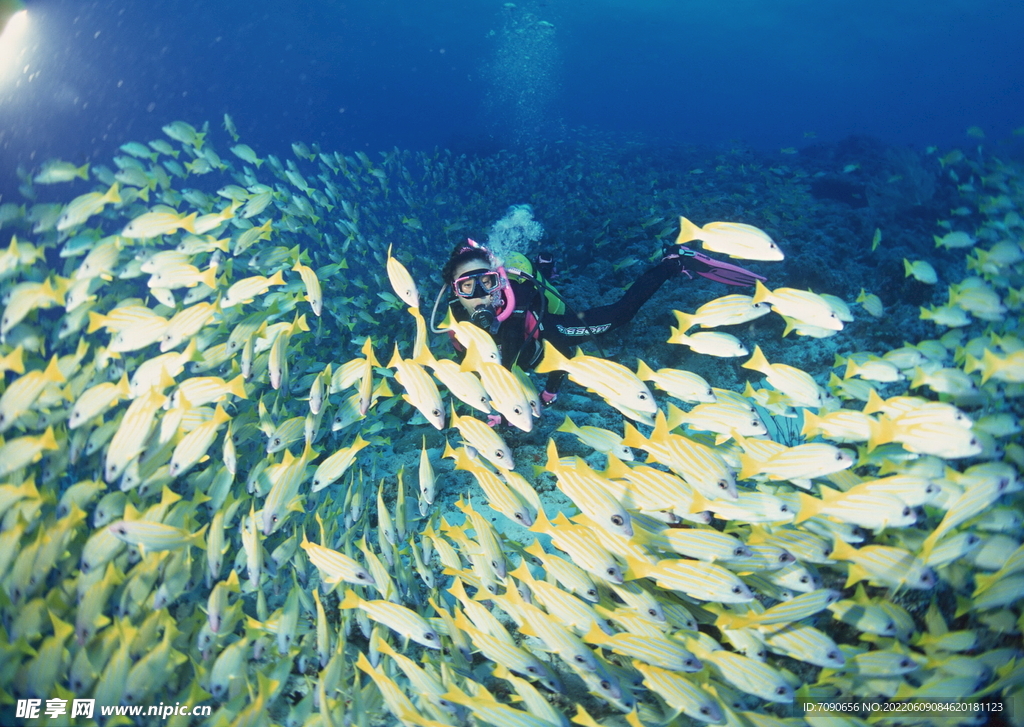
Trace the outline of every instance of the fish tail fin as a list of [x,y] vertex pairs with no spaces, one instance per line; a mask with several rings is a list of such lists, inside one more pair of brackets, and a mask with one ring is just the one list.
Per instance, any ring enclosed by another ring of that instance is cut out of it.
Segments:
[[209,523],[207,523],[199,530],[191,535],[189,539],[189,544],[205,551],[207,546],[206,543],[206,533],[209,527]]
[[755,282],[755,292],[752,301],[755,304],[768,301],[771,295],[771,291],[759,280]]
[[702,232],[702,229],[683,216],[680,216],[680,232],[676,240],[676,244],[681,244],[699,239]]
[[637,577],[645,577],[655,570],[656,565],[633,555],[625,555],[630,575]]
[[51,359],[47,367],[44,372],[43,379],[48,382],[57,383],[64,383],[66,380],[59,368],[57,355],[54,355]]
[[228,383],[228,392],[237,397],[245,400],[247,397],[244,386],[245,379],[243,374],[238,374],[232,381]]
[[556,430],[557,431],[575,434],[580,431],[579,427],[574,423],[567,414],[564,421]]
[[105,327],[107,321],[107,317],[93,311],[89,311],[88,314],[89,321],[87,329],[87,334],[91,334],[101,328]]
[[392,358],[387,365],[388,368],[394,368],[398,364],[402,362],[397,343],[394,346]]
[[986,348],[983,354],[980,366],[982,375],[980,380],[984,385],[992,375],[998,370],[999,366],[1002,362],[992,351]]
[[674,310],[673,312],[677,320],[679,333],[684,333],[696,324],[696,315],[692,314],[688,314],[678,310]]
[[894,431],[894,426],[892,420],[883,414],[880,419],[873,419],[869,420],[869,438],[867,444],[869,453],[879,446],[893,441]]
[[972,598],[977,596],[987,590],[998,581],[1000,577],[1000,573],[993,573],[989,574],[976,574],[974,579],[976,588],[972,594]]
[[669,343],[683,345],[688,345],[689,338],[681,328],[672,326],[670,329],[670,338],[665,342]]
[[[551,535],[555,529],[551,522],[547,517],[543,509],[544,508],[539,508],[535,517],[533,525],[529,529],[534,532],[538,532]],[[539,541],[535,540],[536,547],[541,547]],[[528,547],[526,552],[530,552],[529,547]]]
[[671,429],[668,425],[667,419],[664,413],[659,410],[656,416],[654,429],[649,440],[656,442],[663,442],[668,441]]
[[747,454],[743,453],[739,454],[741,466],[740,472],[737,475],[737,479],[747,479],[756,475],[761,471],[762,462]]
[[211,266],[199,277],[199,282],[212,289],[216,287],[216,280],[218,269],[216,266]]
[[104,198],[107,203],[119,204],[123,201],[119,193],[119,182],[114,182],[105,194]]
[[601,473],[604,477],[612,479],[622,479],[628,476],[631,472],[631,468],[610,452],[607,456],[608,459],[606,469]]
[[865,406],[861,411],[865,414],[871,414],[884,411],[885,405],[885,401],[872,386],[869,391],[868,399]]
[[798,494],[800,507],[797,515],[794,520],[794,524],[798,524],[813,517],[819,513],[824,505],[824,501],[802,492]]
[[629,422],[624,422],[624,433],[623,442],[626,446],[631,447],[643,448],[648,444],[648,440]]
[[668,407],[667,426],[669,431],[673,430],[677,427],[686,422],[689,416],[688,413],[671,403],[669,403]]
[[861,581],[866,580],[871,576],[864,567],[856,563],[850,565],[848,569],[848,576],[844,588],[848,588]]
[[546,339],[543,341],[544,351],[544,357],[534,370],[538,373],[545,373],[557,370],[564,370],[569,361],[567,357],[559,351]]
[[[971,354],[967,352],[964,362],[964,372],[969,374],[983,369],[983,365],[982,360],[977,358]],[[981,383],[985,383],[984,379]]]
[[195,229],[194,225],[198,216],[198,212],[194,212],[179,221],[179,226],[189,232],[195,235]]
[[548,458],[545,466],[548,470],[557,472],[560,468],[559,456],[556,445],[553,438],[549,438],[547,449],[547,456]]
[[746,362],[740,365],[744,368],[758,371],[767,375],[771,371],[770,364],[766,358],[758,345],[756,345],[755,350],[751,358]]
[[361,351],[363,355],[372,366],[379,367],[380,365],[374,354],[373,348],[372,337],[368,336],[363,345]]
[[360,599],[353,589],[346,589],[345,594],[339,605],[339,608],[344,609],[350,609],[357,608],[360,603]]
[[846,561],[853,560],[856,556],[857,550],[841,539],[837,537],[833,541],[833,546],[832,551],[829,557],[834,560],[842,560]]
[[806,439],[814,438],[820,431],[821,418],[809,409],[803,409],[803,425],[801,431],[801,435]]
[[655,373],[642,359],[638,359],[637,377],[644,381],[653,380]]

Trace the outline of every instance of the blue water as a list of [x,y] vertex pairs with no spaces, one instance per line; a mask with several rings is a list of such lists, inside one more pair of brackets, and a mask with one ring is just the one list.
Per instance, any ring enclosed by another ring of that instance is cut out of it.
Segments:
[[225,1],[40,0],[29,3],[30,28],[25,37],[6,42],[5,55],[15,55],[0,72],[0,193],[14,192],[16,165],[30,168],[53,156],[77,162],[107,159],[121,142],[159,138],[161,125],[175,119],[219,124],[224,112],[231,112],[245,141],[262,153],[284,151],[292,140],[318,141],[327,149],[448,148],[485,151],[513,144],[559,138],[580,127],[687,143],[712,144],[734,139],[765,151],[867,135],[891,144],[966,144],[965,129],[977,125],[992,139],[1002,139],[1024,123],[1024,87],[1016,42],[1024,28],[1024,3],[1005,0],[970,2],[696,2],[613,0],[520,2],[510,9],[503,2],[383,0],[350,2],[308,1],[296,9],[284,3]]

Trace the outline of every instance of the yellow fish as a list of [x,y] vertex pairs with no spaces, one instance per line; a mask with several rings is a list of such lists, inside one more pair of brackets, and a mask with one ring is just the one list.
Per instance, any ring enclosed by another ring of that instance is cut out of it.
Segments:
[[182,215],[170,208],[157,208],[138,217],[129,222],[121,232],[122,236],[131,239],[146,239],[174,233],[181,228],[195,235],[194,223],[197,217],[197,213]]
[[778,246],[763,230],[748,224],[729,222],[712,222],[699,227],[684,217],[680,217],[680,232],[675,243],[682,244],[699,239],[704,249],[724,254],[734,258],[770,261],[784,260],[784,254]]
[[876,295],[872,293],[868,293],[862,288],[855,302],[860,303],[864,310],[874,317],[881,318],[884,314],[884,308],[880,298]]
[[632,372],[621,364],[596,357],[585,355],[580,351],[571,359],[567,358],[548,341],[544,340],[544,356],[540,364],[535,369],[537,373],[544,373],[556,370],[566,371],[574,382],[598,394],[606,399],[631,411],[652,415],[658,410],[655,399],[645,384]]
[[291,270],[298,272],[306,289],[305,299],[309,302],[313,311],[318,317],[321,315],[323,304],[323,296],[320,282],[315,271],[297,261]]
[[419,362],[411,359],[402,359],[396,343],[394,350],[393,357],[387,366],[396,370],[395,377],[407,392],[403,397],[407,402],[421,412],[430,424],[439,430],[444,429],[445,421],[443,401],[435,383]]
[[442,649],[442,644],[437,633],[427,620],[411,609],[389,601],[379,600],[368,601],[361,598],[352,590],[347,589],[339,607],[343,609],[360,608],[372,619],[384,625],[401,635],[431,649]]
[[929,262],[922,260],[912,261],[904,258],[905,277],[912,277],[921,282],[930,285],[937,283],[937,273]]
[[418,308],[419,302],[418,292],[414,281],[411,275],[402,263],[391,255],[392,246],[388,246],[386,267],[389,280],[395,293],[408,305],[414,308]]
[[772,305],[772,310],[780,314],[811,325],[831,330],[843,330],[843,325],[837,314],[829,303],[821,297],[811,292],[789,288],[779,288],[771,292],[760,281],[756,281],[753,299],[754,303],[767,302]]

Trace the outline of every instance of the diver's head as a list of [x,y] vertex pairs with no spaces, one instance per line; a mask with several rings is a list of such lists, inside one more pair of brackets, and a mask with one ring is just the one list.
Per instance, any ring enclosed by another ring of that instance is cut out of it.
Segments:
[[500,264],[486,248],[471,240],[457,245],[442,271],[443,278],[460,303],[470,316],[470,320],[481,328],[493,332],[496,326],[498,311],[502,303],[502,290],[506,284],[506,279]]

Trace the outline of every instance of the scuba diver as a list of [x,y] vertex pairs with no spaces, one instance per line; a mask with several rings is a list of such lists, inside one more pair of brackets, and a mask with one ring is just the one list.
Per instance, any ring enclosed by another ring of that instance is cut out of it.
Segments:
[[[549,254],[541,252],[533,266],[523,254],[515,253],[501,261],[485,247],[471,239],[457,243],[442,270],[443,285],[435,301],[431,319],[431,329],[436,333],[443,332],[435,324],[439,307],[444,303],[456,320],[469,321],[491,334],[499,348],[502,366],[510,369],[517,363],[524,370],[534,369],[543,356],[542,340],[546,339],[567,357],[571,357],[573,347],[593,337],[616,329],[629,322],[644,304],[668,279],[683,275],[692,280],[694,274],[729,285],[750,286],[765,278],[741,267],[720,261],[680,244],[670,244],[661,260],[641,274],[618,301],[579,313],[570,312],[549,281],[553,272],[553,260]],[[541,398],[544,407],[553,404],[566,373],[562,371],[549,372]],[[452,343],[463,352],[452,335]]]

